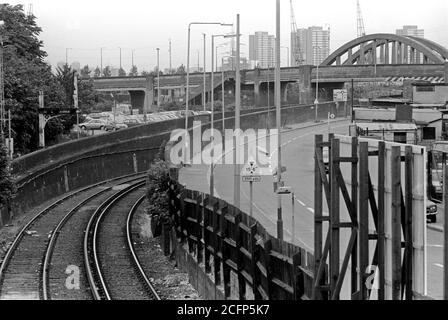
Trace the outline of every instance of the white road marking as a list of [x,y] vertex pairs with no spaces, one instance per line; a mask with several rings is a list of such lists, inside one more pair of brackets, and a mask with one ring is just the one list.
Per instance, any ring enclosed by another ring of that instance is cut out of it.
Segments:
[[296,199],[299,204],[305,207],[306,207],[305,203],[304,203],[300,200]]
[[314,214],[314,209],[309,207],[307,207],[307,210]]
[[434,263],[435,266],[442,268],[444,268],[444,266],[443,265],[438,263]]
[[427,245],[427,247],[444,248],[443,247],[443,245]]

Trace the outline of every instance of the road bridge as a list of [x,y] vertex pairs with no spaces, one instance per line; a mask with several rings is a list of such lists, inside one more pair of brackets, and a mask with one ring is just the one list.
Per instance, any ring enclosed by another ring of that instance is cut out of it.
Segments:
[[[336,50],[319,66],[304,66],[281,68],[281,78],[282,102],[286,104],[312,103],[315,97],[316,83],[320,84],[319,101],[325,101],[332,96],[332,89],[342,89],[344,84],[352,81],[357,82],[380,82],[398,78],[408,79],[429,78],[438,83],[444,82],[448,77],[448,50],[441,45],[427,39],[379,33],[365,36],[353,40],[345,44]],[[153,110],[157,87],[156,77],[128,77],[94,78],[94,89],[100,91],[130,91],[133,108],[149,111]],[[257,107],[273,105],[274,89],[274,69],[254,69],[241,71],[241,78],[243,89],[243,95],[250,96],[247,103]],[[186,75],[161,75],[160,80],[160,86],[162,101],[176,100],[183,105],[185,97]],[[190,99],[193,105],[202,105],[204,73],[191,73],[190,78]],[[226,100],[232,105],[234,99],[235,71],[225,71],[224,75]],[[215,93],[215,100],[220,100],[222,77],[221,73],[215,73],[214,79]],[[211,83],[211,72],[205,74],[206,80],[206,101],[210,101]],[[296,88],[291,89],[290,84],[296,84]]]

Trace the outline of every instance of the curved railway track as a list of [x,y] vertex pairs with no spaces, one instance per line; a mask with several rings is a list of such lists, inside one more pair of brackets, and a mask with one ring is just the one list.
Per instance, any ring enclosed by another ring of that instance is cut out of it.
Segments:
[[[84,260],[87,277],[94,299],[99,300],[126,299],[142,299],[161,300],[145,274],[134,251],[129,226],[133,213],[143,199],[141,188],[145,184],[143,182],[131,185],[110,197],[97,208],[91,217],[86,228],[84,240]],[[130,210],[126,210],[128,202],[135,203]]]
[[[101,212],[101,218],[108,210],[112,210],[117,200],[127,196],[131,191],[141,189],[145,182],[143,174],[134,174],[105,181],[73,192],[57,200],[38,213],[20,230],[7,252],[0,267],[0,299],[92,299],[95,286],[89,288],[88,273],[81,270],[84,265],[84,229],[97,214]],[[129,235],[126,247],[130,249],[127,254],[119,254],[128,257],[128,263],[132,263],[140,285],[145,288],[145,297],[152,299],[160,299],[140,266],[137,256],[132,250],[132,240]],[[68,265],[79,267],[78,274],[83,285],[77,290],[68,290],[66,284]],[[128,224],[132,219],[132,214],[141,203],[143,199],[140,192],[140,198],[136,201],[128,203]],[[128,231],[125,220],[118,228]],[[94,237],[98,237],[98,227]]]

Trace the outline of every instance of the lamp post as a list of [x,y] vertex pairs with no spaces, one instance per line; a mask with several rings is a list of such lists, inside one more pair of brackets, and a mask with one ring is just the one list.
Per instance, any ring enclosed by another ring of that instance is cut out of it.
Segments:
[[187,65],[186,92],[185,125],[185,138],[186,140],[184,156],[184,162],[186,165],[187,161],[187,156],[186,149],[188,146],[187,140],[188,132],[188,123],[189,101],[189,91],[190,59],[190,48],[191,30],[191,26],[194,25],[213,25],[228,26],[232,26],[232,24],[227,24],[219,22],[191,22],[188,26],[188,33],[187,56]]
[[73,49],[71,48],[66,48],[66,64],[68,67],[68,51]]
[[120,73],[122,68],[121,65],[121,47],[118,47],[118,48],[120,51]]
[[[280,0],[276,0],[276,40],[275,44],[276,48],[275,53],[276,57],[275,58],[276,62],[275,69],[275,93],[276,115],[276,124],[278,132],[277,135],[277,176],[278,182],[277,186],[280,187],[281,183],[281,175],[282,171],[281,160],[281,93],[280,70]],[[277,211],[278,215],[277,220],[277,238],[283,241],[283,231],[282,210],[281,195],[277,192],[277,204],[278,202]]]
[[[207,34],[203,33],[203,44],[204,48],[203,55],[204,56],[203,73],[203,110],[206,111],[206,35]],[[198,68],[198,73],[199,71],[199,66]],[[213,68],[213,65],[212,66]]]
[[319,82],[319,63],[318,58],[319,60],[319,54],[320,47],[315,47],[316,49],[316,63],[317,67],[316,72],[316,97],[314,102],[315,106],[315,122],[318,122],[318,100]]
[[100,69],[101,67],[100,72],[100,77],[102,77],[103,73],[103,49],[105,49],[105,47],[101,47],[100,50]]
[[[211,40],[211,67],[212,65],[211,72],[211,137],[212,141],[211,143],[212,147],[211,156],[211,164],[210,187],[210,195],[213,196],[214,194],[214,168],[213,163],[214,153],[213,149],[214,143],[214,137],[213,133],[214,127],[214,72],[213,68],[215,55],[214,41],[215,37],[221,37],[228,38],[237,36],[235,35],[228,35],[221,34],[217,35],[212,35]],[[224,113],[222,116],[224,117]]]
[[159,111],[160,109],[160,73],[159,56],[160,48],[156,48],[157,52],[157,107]]

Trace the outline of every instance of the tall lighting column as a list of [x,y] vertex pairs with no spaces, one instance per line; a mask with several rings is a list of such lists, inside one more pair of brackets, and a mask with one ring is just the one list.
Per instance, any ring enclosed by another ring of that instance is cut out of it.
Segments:
[[[276,49],[275,54],[276,54],[275,77],[275,93],[276,115],[276,124],[278,132],[277,135],[277,176],[278,182],[277,186],[279,187],[281,183],[281,175],[282,171],[281,160],[281,93],[280,70],[280,0],[276,0],[276,44],[275,42]],[[277,238],[283,241],[283,231],[282,210],[281,195],[277,193],[277,204],[278,202],[277,211],[278,215],[277,220]]]
[[236,68],[235,83],[236,81],[235,96],[235,124],[236,142],[234,156],[234,206],[238,208],[240,207],[240,166],[238,162],[239,160],[237,156],[240,156],[238,151],[240,147],[240,136],[239,132],[240,128],[240,119],[241,97],[241,86],[240,63],[240,16],[241,15],[237,14],[236,31]]
[[188,35],[187,40],[188,38],[187,51],[187,66],[186,93],[186,97],[185,120],[185,146],[184,159],[184,163],[187,164],[187,155],[186,150],[188,147],[188,123],[189,101],[189,92],[190,60],[190,48],[191,30],[191,26],[194,25],[211,25],[230,26],[234,26],[231,24],[227,24],[219,22],[193,22],[188,24]]
[[157,104],[158,112],[160,109],[160,71],[159,56],[160,48],[156,48],[157,52]]

